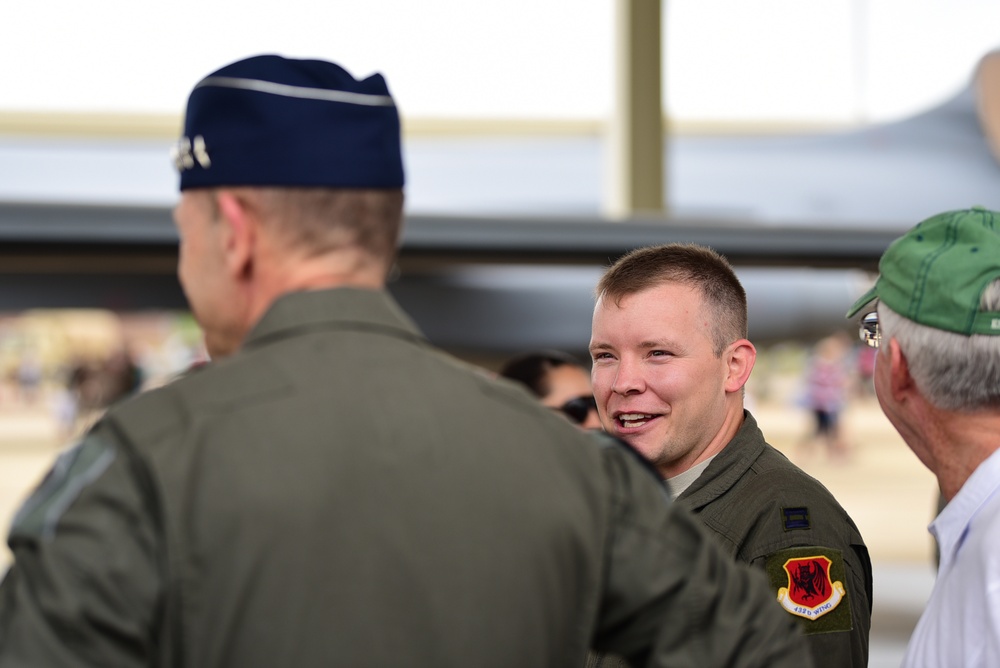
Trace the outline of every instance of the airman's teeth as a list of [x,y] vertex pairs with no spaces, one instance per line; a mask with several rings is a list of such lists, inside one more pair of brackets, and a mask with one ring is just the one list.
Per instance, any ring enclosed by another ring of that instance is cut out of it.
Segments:
[[631,414],[622,414],[618,416],[618,419],[624,428],[636,428],[642,426],[648,420],[653,418],[654,415],[633,413]]

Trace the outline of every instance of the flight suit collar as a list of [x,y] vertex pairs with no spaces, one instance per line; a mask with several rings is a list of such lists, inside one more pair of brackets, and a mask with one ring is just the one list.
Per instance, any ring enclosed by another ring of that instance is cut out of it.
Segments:
[[357,329],[382,332],[401,337],[423,341],[426,339],[413,322],[386,291],[351,288],[330,289],[294,292],[279,297],[271,306],[251,331],[244,343],[244,348],[250,348],[270,340],[299,333],[303,330],[316,329]]
[[754,417],[745,409],[743,423],[732,440],[719,452],[705,471],[676,499],[691,510],[703,507],[727,493],[744,475],[763,452],[766,444],[763,435]]

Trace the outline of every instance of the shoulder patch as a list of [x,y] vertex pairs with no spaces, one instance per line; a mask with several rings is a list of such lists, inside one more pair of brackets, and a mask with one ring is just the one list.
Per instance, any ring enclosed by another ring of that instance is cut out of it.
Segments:
[[800,529],[807,529],[811,528],[808,508],[804,507],[789,507],[787,508],[782,508],[784,530],[788,531]]
[[19,534],[48,540],[54,536],[56,526],[60,518],[85,488],[100,477],[115,459],[116,452],[113,446],[93,435],[87,435],[84,439],[61,454],[43,480],[15,515],[11,527],[11,535]]
[[845,569],[841,550],[817,546],[791,548],[768,555],[766,562],[766,570],[778,602],[787,612],[799,619],[805,634],[850,631],[853,626],[850,604],[845,602],[849,596]]

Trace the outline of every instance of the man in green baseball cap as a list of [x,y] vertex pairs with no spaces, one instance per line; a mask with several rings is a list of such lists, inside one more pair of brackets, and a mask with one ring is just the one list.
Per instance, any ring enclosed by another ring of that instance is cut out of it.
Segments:
[[980,208],[943,213],[922,222],[890,245],[879,262],[880,275],[873,288],[856,302],[847,314],[851,318],[874,301],[874,308],[862,318],[861,338],[879,349],[874,382],[882,410],[915,454],[937,477],[944,499],[948,502],[929,527],[940,549],[940,567],[933,593],[909,643],[904,666],[1000,665],[1000,462],[1000,213]]

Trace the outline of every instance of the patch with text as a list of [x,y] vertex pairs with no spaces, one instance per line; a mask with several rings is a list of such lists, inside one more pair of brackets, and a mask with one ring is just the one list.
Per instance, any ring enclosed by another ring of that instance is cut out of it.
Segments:
[[850,605],[844,603],[848,600],[847,580],[842,554],[839,550],[817,546],[785,549],[767,557],[766,569],[779,605],[790,614],[802,620],[805,633],[820,633],[850,630],[853,626]]

